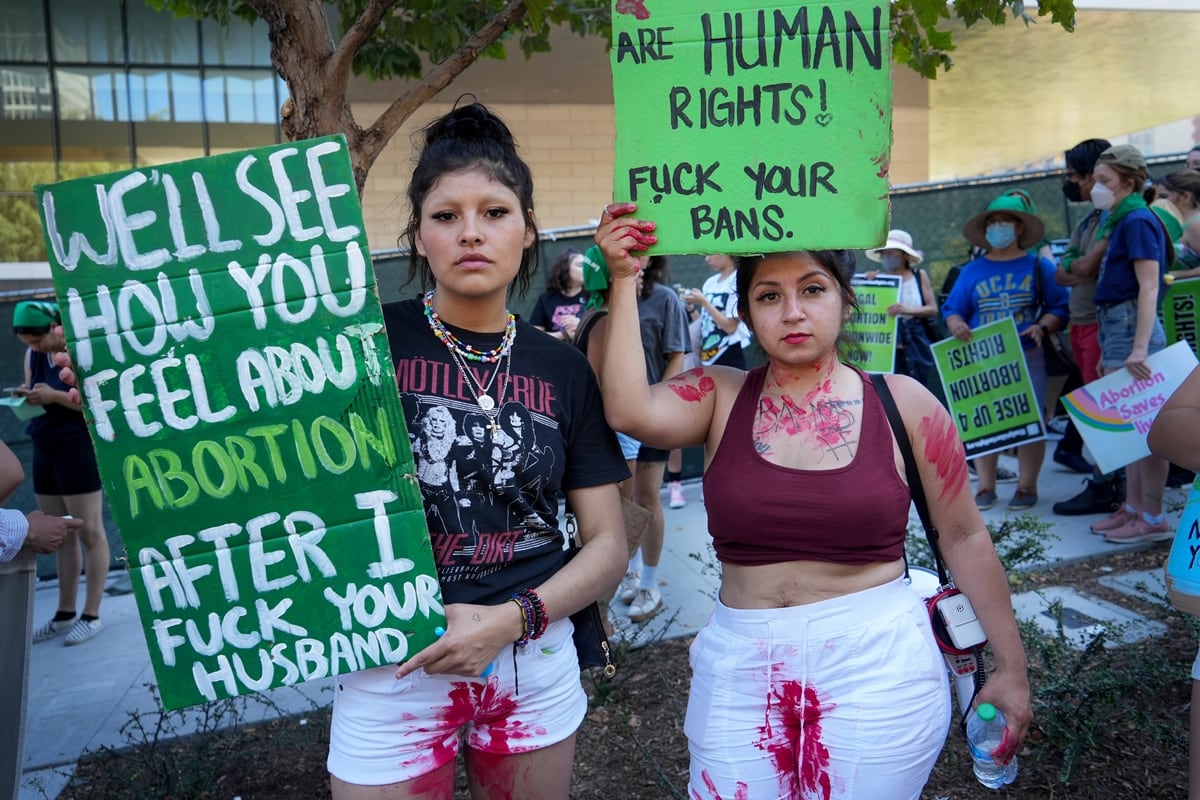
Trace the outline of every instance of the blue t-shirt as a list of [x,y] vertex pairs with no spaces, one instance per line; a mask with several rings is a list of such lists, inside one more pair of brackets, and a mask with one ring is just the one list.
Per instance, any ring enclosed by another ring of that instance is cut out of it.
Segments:
[[[1136,260],[1155,260],[1158,264],[1160,280],[1166,269],[1167,257],[1167,241],[1157,217],[1149,209],[1140,208],[1132,211],[1122,218],[1111,235],[1107,249],[1100,265],[1098,282],[1094,297],[1095,305],[1110,305],[1136,299],[1139,293],[1139,286],[1133,265]],[[1160,305],[1165,292],[1159,291],[1158,300]]]
[[[969,263],[964,267],[942,309],[943,317],[961,316],[972,329],[1010,317],[1014,319],[1018,334],[1036,322],[1043,310],[1060,318],[1064,326],[1068,319],[1068,294],[1065,288],[1058,285],[1054,279],[1054,265],[1046,259],[1028,255],[1009,261],[995,261],[984,256]],[[1035,296],[1035,284],[1033,278],[1035,267],[1041,270],[1041,303]],[[1033,347],[1032,340],[1022,339],[1022,346],[1027,349]]]

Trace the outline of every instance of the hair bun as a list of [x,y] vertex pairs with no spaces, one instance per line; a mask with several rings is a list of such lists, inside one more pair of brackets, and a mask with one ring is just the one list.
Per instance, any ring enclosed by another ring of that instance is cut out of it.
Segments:
[[427,129],[426,147],[445,139],[454,139],[462,141],[487,141],[496,142],[508,147],[516,147],[512,133],[504,123],[486,107],[476,100],[457,107],[442,117]]

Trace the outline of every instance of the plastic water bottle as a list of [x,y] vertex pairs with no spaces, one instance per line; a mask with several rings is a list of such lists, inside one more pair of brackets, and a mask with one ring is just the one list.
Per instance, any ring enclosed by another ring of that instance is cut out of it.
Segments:
[[993,760],[990,753],[1000,746],[1005,733],[1006,723],[1003,713],[991,704],[983,702],[969,718],[966,732],[971,751],[975,775],[982,785],[993,790],[1013,782],[1017,774],[1017,760],[1015,756],[1006,764],[1000,764]]

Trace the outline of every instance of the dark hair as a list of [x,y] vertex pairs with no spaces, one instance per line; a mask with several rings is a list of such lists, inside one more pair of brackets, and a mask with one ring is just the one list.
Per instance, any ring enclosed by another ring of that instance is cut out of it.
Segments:
[[[750,312],[750,288],[757,269],[770,256],[807,254],[829,273],[839,288],[844,302],[854,311],[858,309],[858,302],[850,281],[856,270],[856,256],[852,251],[836,249],[832,250],[815,250],[759,255],[745,255],[735,257],[736,273],[736,288],[738,296],[738,310],[740,318],[752,324]],[[844,358],[858,346],[842,325],[837,341],[839,356]]]
[[1099,155],[1112,146],[1106,139],[1088,139],[1077,144],[1065,152],[1065,164],[1081,177],[1093,173]]
[[546,284],[546,290],[565,295],[568,288],[568,279],[571,263],[574,258],[583,254],[579,251],[569,247],[558,255],[550,267]]
[[1200,208],[1200,173],[1190,169],[1183,169],[1169,174],[1160,179],[1157,184],[1174,192],[1190,195],[1196,205]]
[[643,283],[640,296],[644,299],[649,297],[655,285],[660,284],[666,285],[670,281],[671,275],[667,255],[651,255],[643,271]]
[[47,325],[39,327],[29,326],[14,326],[13,331],[15,335],[28,335],[39,336],[47,334],[51,329],[52,326]]
[[[513,191],[518,197],[527,228],[537,231],[533,210],[533,183],[530,169],[517,153],[514,137],[502,120],[482,104],[472,102],[456,108],[436,120],[421,131],[424,142],[408,188],[410,217],[403,235],[410,249],[409,282],[419,275],[423,286],[427,286],[433,281],[428,261],[416,251],[416,236],[420,225],[422,202],[443,175],[478,169]],[[516,279],[519,292],[525,294],[537,265],[537,241],[524,250]]]

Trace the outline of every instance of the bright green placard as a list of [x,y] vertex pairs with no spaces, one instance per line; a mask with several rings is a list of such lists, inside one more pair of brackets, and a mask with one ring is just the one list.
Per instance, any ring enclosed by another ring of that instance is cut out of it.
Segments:
[[935,363],[949,408],[965,447],[968,459],[1046,437],[1042,415],[1034,393],[1015,324],[1010,317],[972,330],[972,342],[967,342],[951,337],[932,345]]
[[888,4],[874,0],[772,5],[741,0],[614,0],[612,63],[616,127],[614,199],[638,202],[638,215],[658,222],[658,242],[651,253],[757,253],[801,249],[874,247],[884,241],[887,232],[892,99]]
[[105,490],[129,555],[131,575],[164,707],[179,707],[400,661],[431,642],[445,618],[345,139],[330,137],[37,187],[47,247]]
[[900,276],[880,274],[873,278],[868,278],[864,275],[855,275],[852,280],[858,306],[847,325],[847,329],[857,342],[857,348],[851,353],[851,360],[862,369],[869,372],[894,372],[895,365],[898,318],[888,314],[887,308],[899,301]]
[[1200,310],[1200,279],[1175,280],[1168,286],[1164,287],[1165,293],[1160,307],[1168,345],[1183,340],[1188,342],[1194,352],[1200,357],[1200,343],[1197,332],[1197,317]]

